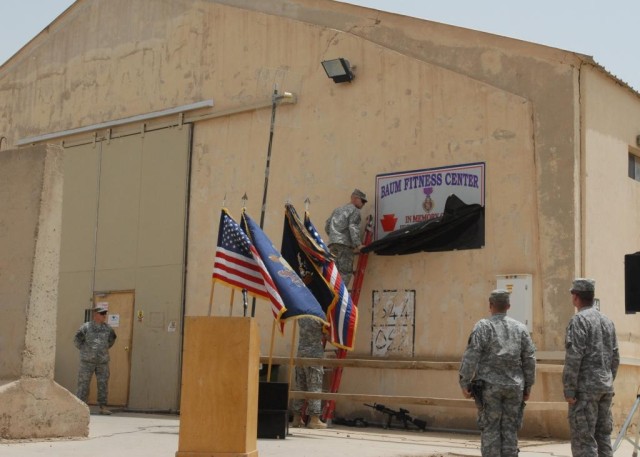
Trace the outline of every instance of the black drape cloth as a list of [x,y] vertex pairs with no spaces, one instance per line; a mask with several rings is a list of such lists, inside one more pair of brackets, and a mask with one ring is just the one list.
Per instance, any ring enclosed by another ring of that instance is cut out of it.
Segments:
[[432,252],[467,249],[474,249],[484,247],[484,207],[478,204],[466,204],[456,196],[452,194],[447,198],[443,215],[437,218],[413,224],[394,231],[383,238],[372,243],[362,249],[363,253],[374,252],[379,255],[402,255],[420,252]]

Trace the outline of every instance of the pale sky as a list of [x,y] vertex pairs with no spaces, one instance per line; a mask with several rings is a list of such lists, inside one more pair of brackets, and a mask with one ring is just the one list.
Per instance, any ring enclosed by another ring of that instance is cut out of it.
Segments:
[[[637,46],[640,41],[638,22],[640,18],[640,0],[501,0],[348,0],[349,3],[397,13],[515,38],[590,55],[610,72],[636,89],[640,91],[640,53]],[[4,62],[55,19],[61,13],[72,4],[74,0],[0,0],[2,7],[2,24],[0,28],[0,62]]]

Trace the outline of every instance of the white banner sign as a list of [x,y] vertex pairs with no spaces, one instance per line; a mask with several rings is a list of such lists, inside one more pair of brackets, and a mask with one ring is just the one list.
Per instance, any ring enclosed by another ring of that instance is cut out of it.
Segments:
[[376,212],[375,239],[381,239],[389,233],[409,225],[442,216],[447,198],[453,193],[466,204],[479,204],[484,206],[485,190],[485,163],[473,163],[461,165],[384,174],[376,176],[376,191],[375,200]]

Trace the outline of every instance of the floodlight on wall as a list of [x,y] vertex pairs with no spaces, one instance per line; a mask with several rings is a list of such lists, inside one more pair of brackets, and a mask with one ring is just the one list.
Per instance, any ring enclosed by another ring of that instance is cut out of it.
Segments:
[[328,77],[332,79],[334,83],[351,82],[355,78],[348,60],[341,58],[336,59],[328,60],[321,62],[324,69]]

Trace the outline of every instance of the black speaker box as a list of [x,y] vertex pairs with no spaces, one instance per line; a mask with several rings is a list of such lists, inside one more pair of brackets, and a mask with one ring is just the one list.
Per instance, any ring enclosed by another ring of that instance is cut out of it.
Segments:
[[272,382],[259,382],[258,411],[258,415],[257,438],[285,439],[288,427],[288,383]]
[[285,439],[288,426],[288,414],[287,410],[258,410],[258,417],[257,438],[278,439]]
[[632,314],[640,311],[640,251],[633,254],[625,255],[625,314]]
[[288,410],[288,383],[276,382],[259,382],[258,410]]

